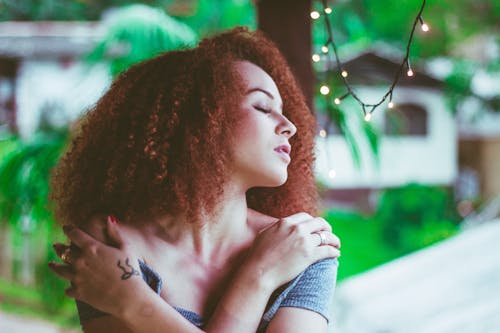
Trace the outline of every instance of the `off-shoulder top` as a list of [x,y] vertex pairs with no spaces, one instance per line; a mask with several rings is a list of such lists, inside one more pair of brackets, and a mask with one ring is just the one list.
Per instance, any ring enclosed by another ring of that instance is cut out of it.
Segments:
[[[316,312],[323,316],[331,324],[331,308],[336,282],[337,271],[338,263],[337,259],[324,259],[313,264],[291,281],[278,289],[272,295],[259,325],[257,332],[264,332],[266,328],[280,307],[294,307],[301,308]],[[144,262],[139,261],[140,269],[144,280],[155,292],[159,294],[161,290],[163,282],[160,276]],[[83,302],[77,301],[77,306],[81,323],[96,318],[108,315],[109,314],[100,311]],[[174,306],[175,309],[185,318],[198,327],[203,328],[208,319],[192,311]]]

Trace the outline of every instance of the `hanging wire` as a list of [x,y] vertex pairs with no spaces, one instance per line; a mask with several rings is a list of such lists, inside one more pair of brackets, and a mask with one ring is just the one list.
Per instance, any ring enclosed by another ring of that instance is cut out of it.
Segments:
[[[343,84],[346,88],[347,92],[341,96],[334,98],[334,103],[338,105],[346,98],[350,96],[360,104],[366,121],[371,120],[371,114],[383,103],[389,98],[389,102],[388,106],[391,110],[394,106],[393,98],[393,92],[405,69],[408,77],[415,76],[410,64],[409,55],[415,31],[418,23],[420,23],[422,31],[426,32],[429,31],[429,26],[423,21],[422,14],[426,4],[426,0],[423,0],[420,8],[414,20],[411,32],[408,39],[405,56],[402,61],[389,89],[377,103],[366,103],[358,96],[348,81],[348,73],[343,67],[338,54],[338,49],[333,36],[332,28],[329,16],[332,12],[331,8],[327,6],[327,0],[322,0],[323,10],[324,16],[317,11],[311,12],[311,17],[315,20],[323,16],[328,38],[324,45],[321,47],[321,51],[327,55],[330,46],[332,48],[335,62],[340,73]],[[322,85],[322,93],[328,89],[328,93],[323,95],[329,95],[330,90],[327,85]],[[319,55],[315,54],[311,57],[315,63],[319,61]],[[329,58],[331,59],[331,52]]]

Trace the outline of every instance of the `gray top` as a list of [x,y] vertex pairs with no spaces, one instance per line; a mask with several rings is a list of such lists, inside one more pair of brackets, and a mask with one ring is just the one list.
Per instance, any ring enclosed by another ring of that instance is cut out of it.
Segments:
[[[324,259],[313,264],[291,281],[276,290],[271,297],[260,323],[257,332],[264,332],[267,326],[274,316],[280,307],[294,307],[301,308],[316,312],[325,317],[328,322],[330,321],[331,309],[335,287],[338,263],[337,259]],[[162,286],[162,280],[159,275],[143,262],[139,261],[142,277],[149,286],[159,294]],[[99,311],[84,302],[76,301],[80,320],[81,322],[107,315],[108,314]],[[196,326],[202,328],[207,323],[207,319],[196,313],[179,307],[174,307],[179,313]]]

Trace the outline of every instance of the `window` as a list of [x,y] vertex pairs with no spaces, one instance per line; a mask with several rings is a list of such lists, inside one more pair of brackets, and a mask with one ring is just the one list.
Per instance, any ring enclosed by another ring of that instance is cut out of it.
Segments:
[[399,104],[393,109],[386,111],[385,116],[385,122],[384,131],[387,136],[426,136],[428,133],[428,115],[427,110],[420,105],[408,103],[409,104]]
[[0,57],[0,130],[10,127],[11,129],[15,127],[15,108],[16,104],[15,99],[15,83],[18,64],[16,60]]

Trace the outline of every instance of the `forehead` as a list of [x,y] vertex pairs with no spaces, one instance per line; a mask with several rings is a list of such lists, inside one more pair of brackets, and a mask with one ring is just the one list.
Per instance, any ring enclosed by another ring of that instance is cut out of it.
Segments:
[[251,90],[257,88],[262,89],[270,93],[277,102],[281,104],[281,97],[278,88],[276,84],[269,74],[265,72],[262,68],[250,62],[246,61],[236,61],[234,66],[236,70],[240,75],[246,84],[247,90]]

